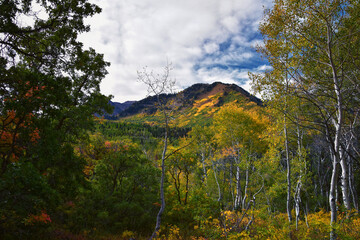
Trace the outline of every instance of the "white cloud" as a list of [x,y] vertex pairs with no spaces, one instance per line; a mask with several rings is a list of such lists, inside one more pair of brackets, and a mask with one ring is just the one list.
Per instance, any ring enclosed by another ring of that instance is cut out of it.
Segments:
[[173,75],[176,77],[179,87],[186,87],[198,82],[206,82],[219,81],[233,83],[237,82],[239,78],[246,80],[240,73],[247,73],[248,68],[240,69],[230,68],[226,69],[205,67],[212,65],[229,65],[237,62],[244,64],[249,63],[258,56],[251,47],[260,40],[253,37],[263,13],[263,5],[269,6],[272,2],[268,0],[179,0],[91,0],[102,8],[103,12],[88,20],[92,29],[90,33],[83,34],[80,38],[86,45],[94,48],[99,52],[104,54],[106,60],[111,62],[109,73],[100,86],[104,94],[111,94],[115,96],[114,101],[138,100],[146,96],[146,87],[136,81],[138,72],[144,65],[152,69],[159,69],[166,64],[167,59],[173,63],[174,67]]
[[219,49],[219,45],[213,42],[211,43],[209,43],[204,45],[204,49],[207,54],[212,54],[218,51]]
[[271,70],[273,68],[269,65],[260,65],[262,66],[258,66],[255,70],[257,72],[262,72],[267,70]]
[[239,27],[239,20],[234,16],[229,16],[225,18],[220,22],[226,27],[226,29],[231,33],[236,33]]

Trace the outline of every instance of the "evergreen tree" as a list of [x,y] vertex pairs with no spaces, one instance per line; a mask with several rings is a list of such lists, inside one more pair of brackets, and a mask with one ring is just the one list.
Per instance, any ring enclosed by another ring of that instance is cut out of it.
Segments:
[[27,238],[26,222],[30,216],[53,211],[57,203],[67,201],[75,196],[78,185],[83,178],[82,167],[84,163],[82,159],[74,154],[73,145],[81,137],[86,135],[86,130],[93,125],[93,114],[102,112],[102,109],[110,110],[107,105],[110,98],[101,94],[99,86],[100,82],[107,72],[105,68],[109,65],[94,49],[84,50],[81,43],[77,41],[77,35],[90,29],[84,23],[84,18],[101,12],[99,7],[84,0],[79,1],[71,0],[66,1],[48,0],[39,1],[19,0],[5,0],[0,2],[0,146],[0,216],[0,234],[1,238],[11,235],[18,237]]

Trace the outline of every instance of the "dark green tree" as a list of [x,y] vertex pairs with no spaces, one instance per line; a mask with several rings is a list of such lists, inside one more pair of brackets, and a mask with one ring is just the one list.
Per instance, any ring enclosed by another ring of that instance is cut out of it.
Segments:
[[83,44],[76,39],[80,33],[89,31],[90,27],[84,24],[84,18],[101,12],[99,7],[84,0],[68,0],[64,1],[52,0],[5,0],[0,2],[0,169],[0,238],[12,236],[16,238],[29,238],[29,232],[25,223],[29,217],[45,211],[51,216],[57,204],[67,201],[75,196],[79,184],[83,178],[83,160],[74,154],[73,145],[82,137],[86,136],[86,131],[93,126],[95,113],[102,113],[103,109],[110,110],[107,104],[110,98],[101,94],[99,84],[107,73],[106,67],[110,64],[103,60],[103,55],[96,53],[94,49],[84,50]]
[[82,194],[79,194],[72,210],[64,214],[66,224],[71,228],[72,232],[77,232],[83,230],[90,231],[92,235],[113,234],[120,234],[125,231],[135,231],[139,234],[149,234],[152,230],[153,215],[156,214],[157,208],[154,204],[157,200],[157,185],[160,172],[145,157],[139,145],[128,139],[124,139],[115,141],[107,141],[99,133],[90,137],[89,141],[81,144],[79,148],[79,154],[83,156],[87,162],[85,173],[90,186],[87,188],[83,188]]

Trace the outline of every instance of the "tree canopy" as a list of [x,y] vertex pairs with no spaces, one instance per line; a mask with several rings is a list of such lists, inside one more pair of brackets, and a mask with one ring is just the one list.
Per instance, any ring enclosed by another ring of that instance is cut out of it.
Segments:
[[84,50],[82,43],[77,40],[78,35],[91,29],[84,23],[84,19],[102,11],[99,7],[86,1],[67,1],[47,0],[39,1],[17,0],[5,0],[0,3],[0,147],[0,192],[1,218],[0,225],[2,230],[0,234],[5,234],[4,225],[8,226],[7,234],[20,234],[23,224],[23,219],[30,215],[53,210],[50,203],[54,201],[65,201],[75,193],[77,185],[82,182],[82,170],[83,160],[74,154],[72,144],[76,143],[81,137],[86,136],[86,131],[93,125],[95,113],[102,113],[103,109],[110,110],[107,104],[110,98],[101,94],[99,84],[107,73],[106,68],[109,64],[104,59],[102,54],[96,53],[94,49]]

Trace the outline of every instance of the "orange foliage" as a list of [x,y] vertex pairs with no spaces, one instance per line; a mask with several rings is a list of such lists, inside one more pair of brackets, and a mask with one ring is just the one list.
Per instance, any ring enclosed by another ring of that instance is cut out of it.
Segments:
[[111,144],[112,145],[110,141],[105,141],[105,143],[104,143],[106,148],[108,149],[111,148]]
[[234,147],[225,147],[222,149],[222,155],[223,157],[232,156],[236,156],[237,154],[237,149],[235,147],[238,147],[236,146]]
[[37,215],[31,214],[25,221],[26,224],[31,225],[37,224],[39,223],[46,224],[51,223],[51,219],[49,215],[48,215],[44,209],[43,211],[42,209],[41,214]]
[[[18,160],[20,156],[26,153],[26,149],[31,145],[37,143],[40,138],[40,130],[33,126],[35,117],[32,111],[36,111],[36,109],[29,108],[25,108],[26,112],[18,111],[15,109],[8,110],[0,115],[0,154],[4,161],[5,165]],[[38,85],[32,86],[30,81],[26,81],[21,85],[25,88],[20,89],[15,95],[9,97],[4,100],[5,104],[22,104],[31,103],[35,99],[39,99],[42,91],[47,87]]]
[[[6,158],[11,162],[16,162],[18,159],[20,154],[24,153],[26,146],[24,145],[20,145],[19,142],[20,136],[28,140],[21,141],[26,144],[30,143],[33,144],[37,143],[40,138],[40,131],[38,128],[32,129],[31,125],[32,125],[34,117],[34,113],[28,113],[24,116],[21,117],[17,116],[17,112],[14,110],[8,110],[5,116],[0,117],[0,127],[1,125],[0,134],[0,149],[2,156]],[[30,130],[30,132],[23,136],[23,130]]]
[[[38,94],[40,92],[46,88],[45,86],[36,86],[34,87],[30,87],[29,91],[28,89],[27,91],[24,95],[25,99],[28,99],[31,103],[31,99],[30,98],[34,97],[34,95]],[[24,85],[29,86],[30,84],[30,82],[29,81]],[[38,96],[35,97],[36,99],[40,99],[40,97]]]
[[31,139],[29,140],[32,142],[37,142],[38,138],[39,140],[40,138],[39,132],[40,132],[38,128],[36,128],[30,135]]

